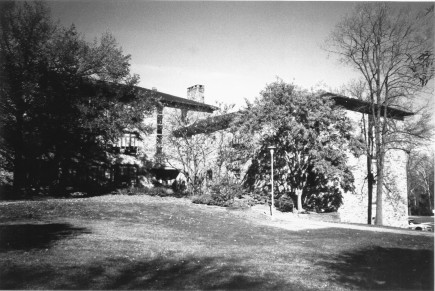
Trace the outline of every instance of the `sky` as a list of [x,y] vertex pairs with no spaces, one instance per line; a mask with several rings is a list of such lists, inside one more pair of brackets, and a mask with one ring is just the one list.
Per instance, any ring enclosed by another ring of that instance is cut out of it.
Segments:
[[74,23],[78,30],[90,41],[108,31],[115,37],[125,53],[131,55],[131,72],[140,75],[140,86],[147,88],[155,87],[159,91],[186,98],[187,87],[198,84],[205,85],[205,102],[214,106],[216,101],[234,105],[238,108],[245,104],[245,99],[252,101],[268,83],[274,82],[277,77],[306,89],[315,88],[335,89],[358,77],[357,73],[351,69],[340,64],[335,55],[330,55],[320,47],[339,21],[354,8],[355,2],[182,2],[156,2],[132,0],[102,1],[98,0],[74,1],[48,1],[53,18],[68,26]]

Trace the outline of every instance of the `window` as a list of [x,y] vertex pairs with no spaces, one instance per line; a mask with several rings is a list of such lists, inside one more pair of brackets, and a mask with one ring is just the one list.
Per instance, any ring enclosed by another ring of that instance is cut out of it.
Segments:
[[116,145],[113,147],[115,147],[114,152],[117,153],[133,154],[133,155],[137,153],[137,143],[138,137],[137,133],[125,133],[118,141]]

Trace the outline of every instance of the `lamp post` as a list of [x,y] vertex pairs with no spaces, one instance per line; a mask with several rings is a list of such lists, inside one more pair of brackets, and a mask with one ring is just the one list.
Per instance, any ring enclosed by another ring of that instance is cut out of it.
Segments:
[[271,217],[273,218],[274,200],[274,188],[273,181],[274,183],[273,174],[273,157],[274,151],[276,148],[274,145],[268,147],[269,151],[270,149],[271,157]]

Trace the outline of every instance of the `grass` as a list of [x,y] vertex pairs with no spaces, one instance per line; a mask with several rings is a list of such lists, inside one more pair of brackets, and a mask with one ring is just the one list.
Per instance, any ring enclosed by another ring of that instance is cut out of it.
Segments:
[[0,289],[250,289],[321,290],[375,289],[434,290],[434,245],[433,236],[422,236],[333,228],[289,230],[275,227],[261,216],[252,215],[247,211],[230,211],[223,208],[192,204],[188,199],[165,198],[142,196],[105,196],[84,199],[56,199],[41,201],[0,202]]

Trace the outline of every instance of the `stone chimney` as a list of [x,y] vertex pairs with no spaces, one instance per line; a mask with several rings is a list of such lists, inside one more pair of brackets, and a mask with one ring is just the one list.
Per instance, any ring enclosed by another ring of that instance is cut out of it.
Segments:
[[187,88],[187,99],[188,99],[199,102],[204,103],[204,86],[202,85],[197,85],[199,84]]

